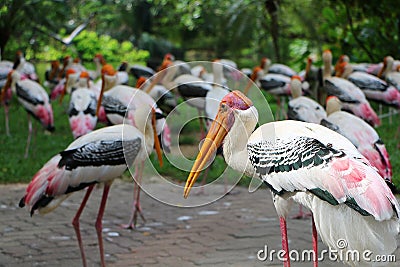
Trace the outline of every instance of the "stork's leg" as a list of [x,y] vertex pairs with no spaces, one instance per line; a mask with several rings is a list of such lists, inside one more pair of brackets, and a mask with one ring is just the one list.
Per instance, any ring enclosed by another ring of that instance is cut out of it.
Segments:
[[280,113],[281,101],[279,96],[275,96],[276,104],[275,120],[280,120]]
[[28,132],[29,130],[26,146],[25,151],[24,158],[28,158],[29,153],[29,149],[32,135],[32,121],[28,112]]
[[284,267],[290,267],[289,249],[288,245],[287,230],[286,219],[282,217],[280,217],[280,227],[282,239],[282,248],[285,254],[284,255]]
[[195,195],[203,195],[205,194],[204,190],[204,186],[206,183],[210,166],[205,169],[203,174],[203,178],[201,182],[201,186],[198,192],[195,193]]
[[287,115],[285,107],[286,100],[285,96],[281,96],[281,99],[282,97],[280,104],[281,102],[281,106],[280,108],[282,116],[282,118],[286,120],[287,119]]
[[6,132],[7,136],[12,136],[10,135],[9,122],[9,108],[7,104],[4,105],[5,119],[5,124]]
[[98,239],[99,247],[101,262],[101,267],[105,267],[104,249],[103,245],[102,232],[102,220],[104,213],[105,208],[108,195],[110,187],[112,182],[108,182],[110,183],[105,183],[102,196],[101,203],[99,209],[98,214],[95,225],[96,230]]
[[134,229],[136,226],[137,220],[137,216],[138,212],[144,222],[145,222],[145,219],[141,211],[140,200],[140,185],[143,171],[144,167],[144,162],[143,162],[136,166],[135,171],[134,178],[135,176],[134,186],[133,201],[132,210],[132,214],[128,224],[126,224],[122,225],[123,228],[128,229]]
[[80,250],[83,263],[83,266],[85,267],[87,266],[86,259],[83,247],[80,230],[79,223],[79,219],[83,210],[92,191],[94,187],[94,184],[88,187],[85,195],[77,212],[73,219],[72,224],[74,228],[77,238]]
[[[132,205],[132,210],[131,217],[128,223],[129,224],[122,224],[121,227],[125,229],[132,229],[134,228],[133,221],[133,215],[135,211],[135,205]],[[139,167],[138,165],[135,166],[134,181],[133,199],[133,203],[134,203],[136,194],[137,186],[136,179],[138,179]]]
[[318,237],[315,224],[314,218],[312,215],[312,234],[313,248],[314,254],[313,265],[314,267],[318,267]]
[[140,203],[140,194],[141,190],[140,185],[142,178],[144,166],[144,162],[142,162],[140,166],[140,168],[138,178],[138,182],[136,185],[137,189],[136,190],[136,196],[134,201],[134,205],[133,222],[134,227],[136,227],[137,221],[137,215],[139,214],[144,223],[146,221],[143,214],[142,215],[142,211]]
[[205,124],[203,120],[202,114],[200,109],[198,109],[198,113],[199,117],[200,128],[201,140],[202,140],[206,137],[205,130]]
[[309,217],[313,214],[309,213],[305,213],[303,210],[303,206],[301,205],[299,205],[299,210],[298,214],[292,217],[292,219],[304,219]]

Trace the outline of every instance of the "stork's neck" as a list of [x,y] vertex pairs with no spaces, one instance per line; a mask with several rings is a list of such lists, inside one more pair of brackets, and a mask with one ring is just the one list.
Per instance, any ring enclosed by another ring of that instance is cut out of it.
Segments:
[[167,90],[170,90],[174,88],[175,87],[175,83],[174,85],[173,80],[177,72],[178,68],[177,66],[172,65],[172,67],[170,67],[163,71],[167,72],[163,75],[166,75],[163,77],[161,82],[163,86],[167,88]]
[[332,67],[332,62],[331,58],[329,59],[324,59],[323,62],[323,77],[324,79],[329,78],[331,77]]
[[152,124],[152,116],[151,109],[150,105],[143,104],[145,105],[141,106],[138,106],[134,114],[134,122],[137,129],[144,135],[146,150],[149,155],[153,150],[154,142],[154,138],[155,138],[153,129]]
[[213,69],[214,83],[220,85],[222,85],[223,77],[223,65],[220,63],[216,62],[214,63],[213,64]]
[[250,162],[247,149],[247,144],[250,136],[254,130],[256,125],[258,121],[258,113],[256,108],[253,106],[249,108],[250,109],[237,111],[235,114],[235,121],[231,129],[228,133],[224,140],[223,150],[224,156],[226,161],[229,166],[237,171],[245,174],[252,177],[255,171]]

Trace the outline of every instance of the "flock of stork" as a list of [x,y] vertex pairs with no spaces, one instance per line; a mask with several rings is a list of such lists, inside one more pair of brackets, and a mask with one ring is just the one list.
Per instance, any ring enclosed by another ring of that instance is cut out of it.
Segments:
[[[325,244],[334,249],[338,249],[336,241],[343,238],[348,242],[347,250],[371,251],[375,254],[390,255],[397,247],[397,237],[400,230],[399,217],[400,207],[393,193],[392,172],[388,151],[374,128],[380,124],[380,119],[369,103],[370,99],[400,110],[400,62],[388,57],[380,64],[352,64],[347,56],[342,56],[333,69],[331,52],[327,49],[323,54],[324,68],[315,68],[309,58],[305,71],[297,73],[287,66],[264,59],[252,70],[238,70],[234,62],[222,59],[213,61],[211,74],[201,64],[192,67],[168,54],[157,71],[147,67],[123,63],[116,71],[100,54],[93,57],[97,70],[89,71],[78,61],[66,56],[62,65],[57,61],[52,62],[44,83],[50,93],[40,84],[33,65],[26,61],[22,53],[18,52],[15,62],[0,61],[1,101],[5,110],[7,135],[9,133],[7,108],[14,93],[20,104],[49,131],[54,131],[52,103],[63,101],[65,94],[70,94],[68,113],[72,133],[75,139],[66,149],[53,157],[35,174],[19,204],[20,208],[28,205],[31,216],[37,211],[47,213],[54,209],[73,192],[86,188],[86,193],[72,223],[76,232],[84,267],[86,262],[79,226],[79,218],[95,185],[101,183],[105,185],[95,226],[97,231],[102,266],[105,266],[102,232],[102,219],[110,186],[130,165],[135,167],[135,184],[132,217],[124,227],[135,228],[138,215],[142,216],[140,204],[140,183],[146,158],[155,150],[162,167],[162,150],[168,151],[171,142],[170,132],[165,116],[176,107],[178,95],[199,112],[201,137],[204,141],[186,183],[183,196],[187,197],[198,176],[217,149],[222,147],[223,156],[228,165],[247,176],[261,179],[272,190],[274,202],[281,223],[282,245],[285,252],[283,266],[290,266],[286,221],[292,202],[307,207],[312,212],[313,248],[317,256],[317,232]],[[277,98],[277,114],[282,120],[261,125],[255,130],[258,120],[258,112],[248,95],[254,84]],[[226,77],[237,80],[246,77],[248,85],[243,88],[228,88]],[[137,79],[136,87],[127,86],[130,73]],[[29,118],[29,132],[25,154],[28,156],[32,125]],[[287,113],[283,104],[285,97],[289,97]],[[105,125],[96,130],[99,122]],[[314,266],[318,265],[317,258],[314,258]]]

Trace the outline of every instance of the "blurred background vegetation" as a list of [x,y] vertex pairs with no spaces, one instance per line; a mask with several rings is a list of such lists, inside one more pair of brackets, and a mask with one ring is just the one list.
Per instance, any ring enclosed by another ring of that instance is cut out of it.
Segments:
[[[205,1],[191,0],[8,0],[2,0],[0,6],[0,43],[3,59],[13,59],[16,49],[25,51],[27,59],[48,60],[68,54],[81,56],[83,62],[92,60],[94,54],[100,51],[118,63],[122,60],[160,60],[166,52],[172,52],[178,59],[191,60],[206,60],[225,57],[238,62],[240,67],[252,67],[261,57],[266,56],[274,61],[283,62],[298,70],[302,68],[306,57],[311,54],[321,55],[323,49],[330,48],[335,58],[343,53],[349,55],[352,61],[380,62],[387,55],[391,55],[395,58],[400,58],[400,6],[396,0],[371,1],[285,0],[211,0]],[[49,36],[55,34],[66,38],[79,24],[88,23],[83,33],[79,35],[70,44],[63,44]]]

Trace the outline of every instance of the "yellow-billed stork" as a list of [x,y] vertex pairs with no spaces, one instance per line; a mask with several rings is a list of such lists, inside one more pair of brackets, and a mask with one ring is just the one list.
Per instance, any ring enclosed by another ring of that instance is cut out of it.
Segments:
[[[397,199],[375,169],[358,151],[347,138],[321,125],[290,120],[267,123],[254,130],[258,121],[258,113],[251,100],[239,91],[234,91],[225,96],[221,102],[217,116],[210,129],[187,179],[183,197],[187,197],[198,176],[219,145],[223,144],[224,157],[228,165],[234,169],[248,176],[261,179],[269,187],[273,194],[274,204],[280,220],[282,239],[284,266],[290,266],[286,219],[293,201],[301,204],[310,209],[313,215],[313,247],[315,255],[318,255],[317,242],[317,232],[323,241],[332,249],[343,249],[344,254],[347,250],[369,251],[373,254],[389,255],[397,249],[397,238],[400,228],[399,220],[400,208]],[[344,249],[338,245],[338,239],[344,239],[347,245]],[[316,256],[314,256],[314,267],[318,264]]]

